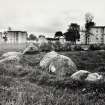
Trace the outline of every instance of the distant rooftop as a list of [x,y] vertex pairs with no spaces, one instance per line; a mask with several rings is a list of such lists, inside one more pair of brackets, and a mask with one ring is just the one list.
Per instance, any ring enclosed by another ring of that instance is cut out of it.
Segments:
[[22,31],[12,30],[10,31],[6,31],[9,32],[18,32],[27,33],[27,31]]

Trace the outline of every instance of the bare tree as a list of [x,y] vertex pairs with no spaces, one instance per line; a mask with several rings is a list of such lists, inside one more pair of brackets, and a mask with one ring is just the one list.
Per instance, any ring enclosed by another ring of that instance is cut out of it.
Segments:
[[85,18],[86,22],[92,22],[94,18],[94,16],[90,13],[89,12],[85,14]]

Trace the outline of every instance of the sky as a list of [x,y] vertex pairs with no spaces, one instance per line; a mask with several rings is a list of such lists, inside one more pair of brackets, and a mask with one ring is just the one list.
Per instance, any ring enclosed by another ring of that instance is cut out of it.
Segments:
[[14,30],[24,30],[30,33],[32,33],[36,35],[36,36],[39,35],[43,34],[49,37],[53,36],[56,31],[60,31],[64,32],[68,29],[68,25],[70,25],[70,23],[77,23],[83,27],[85,23],[85,14],[89,12],[90,13],[94,16],[94,21],[96,24],[97,25],[105,25],[105,0],[0,0],[0,30],[5,30],[9,27],[10,27]]

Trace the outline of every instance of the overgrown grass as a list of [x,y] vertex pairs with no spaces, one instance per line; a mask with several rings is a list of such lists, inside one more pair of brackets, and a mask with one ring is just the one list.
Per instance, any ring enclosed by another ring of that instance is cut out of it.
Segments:
[[88,83],[76,81],[73,81],[69,76],[61,79],[62,80],[58,79],[56,75],[48,72],[47,70],[43,70],[39,67],[39,63],[41,59],[44,55],[46,53],[42,53],[35,55],[26,55],[21,59],[20,63],[13,62],[9,62],[2,64],[0,64],[0,105],[105,105],[105,75],[104,70],[105,64],[105,52],[95,51],[91,51],[87,52],[84,51],[80,52],[58,52],[71,58],[76,64],[79,70],[80,69],[84,69],[88,70],[92,72],[100,72],[104,77],[103,81],[102,81],[98,83]]
[[79,52],[62,52],[62,54],[67,56],[71,58],[76,64],[79,70],[81,69],[86,70],[93,72],[98,70],[98,68],[103,67],[105,67],[105,51],[81,51]]

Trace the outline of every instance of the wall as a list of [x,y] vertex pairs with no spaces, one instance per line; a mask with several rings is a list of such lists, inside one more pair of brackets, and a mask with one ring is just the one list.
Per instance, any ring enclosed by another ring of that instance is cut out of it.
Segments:
[[76,43],[79,44],[85,44],[85,32],[84,31],[80,31],[80,37],[79,42],[77,39]]
[[12,32],[8,32],[8,38],[7,43],[23,43],[27,42],[27,33],[23,32],[16,31],[18,32],[13,31]]
[[7,43],[15,43],[14,33],[13,32],[9,32],[7,35]]
[[27,42],[27,33],[25,33],[19,32],[19,38],[18,43],[23,43]]
[[2,33],[1,31],[0,33],[0,43],[2,43],[3,42]]
[[102,41],[104,40],[103,37],[104,39],[103,34],[104,34],[103,30],[104,28],[99,27],[97,28],[93,27],[95,28],[91,28],[90,33],[93,35],[90,35],[89,40],[89,44],[101,43],[105,43]]

